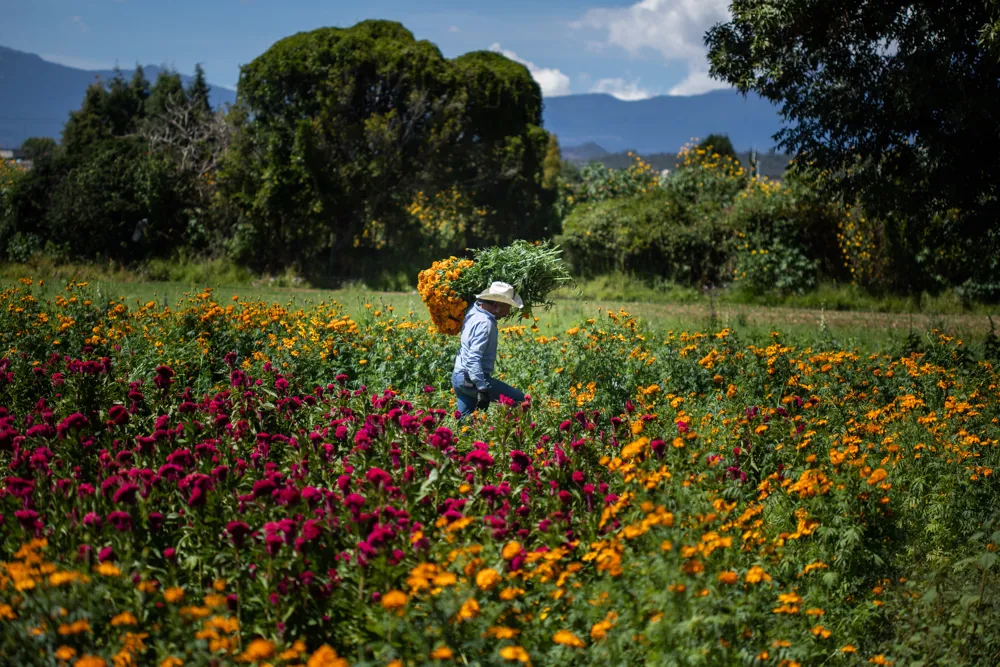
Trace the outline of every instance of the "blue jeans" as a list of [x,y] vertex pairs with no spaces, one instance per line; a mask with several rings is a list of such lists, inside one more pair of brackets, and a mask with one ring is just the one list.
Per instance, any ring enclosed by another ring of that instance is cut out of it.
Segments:
[[[464,373],[453,373],[452,383],[457,399],[458,409],[461,414],[460,420],[476,411],[477,401],[477,389],[473,384],[466,385]],[[487,376],[487,386],[491,402],[496,402],[502,394],[518,404],[524,401],[525,395],[519,390],[497,379]]]

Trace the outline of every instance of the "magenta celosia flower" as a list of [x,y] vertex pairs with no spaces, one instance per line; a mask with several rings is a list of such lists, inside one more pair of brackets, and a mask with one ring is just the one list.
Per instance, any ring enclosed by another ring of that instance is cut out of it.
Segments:
[[82,414],[77,412],[69,415],[58,424],[57,428],[58,436],[62,439],[66,438],[68,432],[79,430],[89,425],[89,420]]
[[494,459],[487,451],[479,449],[475,449],[467,453],[465,458],[465,462],[474,465],[482,471],[494,464]]
[[7,493],[23,499],[32,494],[34,489],[34,481],[15,477],[5,479]]
[[679,433],[687,433],[689,429],[689,423],[682,420],[676,423],[677,429]]
[[133,504],[136,500],[136,495],[140,489],[135,483],[125,483],[118,487],[113,496],[113,502],[116,504]]
[[156,376],[154,379],[154,384],[162,390],[166,390],[174,381],[175,372],[169,367],[164,365],[156,366],[155,372]]
[[371,467],[366,473],[366,480],[377,488],[390,485],[391,481],[391,476],[388,472],[377,467]]
[[278,554],[284,542],[283,538],[279,535],[275,534],[270,534],[265,536],[265,547],[268,554],[273,557]]
[[165,516],[159,512],[151,512],[148,517],[149,529],[155,532],[161,530],[165,522]]
[[226,530],[229,534],[234,545],[237,549],[242,548],[246,536],[250,533],[250,529],[249,525],[241,521],[230,521],[226,526]]
[[129,513],[120,510],[109,513],[106,518],[108,522],[117,530],[120,532],[127,532],[132,530],[132,519]]
[[253,495],[255,498],[259,498],[271,495],[277,488],[276,483],[270,479],[262,479],[253,483]]
[[100,530],[102,523],[100,516],[94,512],[90,512],[85,515],[83,520],[83,524],[88,527],[96,530]]
[[163,554],[164,558],[170,561],[176,560],[176,551],[173,547],[169,547],[163,550]]
[[21,509],[14,512],[15,517],[21,525],[24,530],[32,532],[34,531],[38,522],[39,515],[35,510],[29,509]]
[[354,493],[350,493],[344,498],[343,503],[348,509],[355,513],[359,512],[366,502],[366,499],[358,494]]
[[50,438],[56,435],[57,433],[56,429],[49,424],[43,423],[39,424],[35,424],[28,429],[25,434],[27,438]]
[[109,422],[118,426],[122,426],[128,423],[130,419],[127,409],[121,405],[113,405],[109,410]]
[[105,546],[99,550],[98,555],[98,560],[101,562],[105,562],[114,560],[115,556],[113,548],[110,546]]
[[660,439],[655,439],[650,442],[650,447],[653,452],[655,456],[660,457],[664,454],[666,444],[664,440]]

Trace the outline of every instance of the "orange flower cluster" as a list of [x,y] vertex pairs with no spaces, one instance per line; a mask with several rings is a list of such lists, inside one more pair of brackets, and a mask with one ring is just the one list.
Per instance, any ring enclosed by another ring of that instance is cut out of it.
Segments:
[[454,335],[460,332],[465,312],[468,306],[467,302],[456,293],[451,287],[452,282],[457,280],[463,270],[473,266],[473,261],[466,259],[461,260],[453,256],[447,259],[434,262],[430,268],[419,273],[418,280],[418,291],[427,307],[433,322],[439,332],[448,335]]

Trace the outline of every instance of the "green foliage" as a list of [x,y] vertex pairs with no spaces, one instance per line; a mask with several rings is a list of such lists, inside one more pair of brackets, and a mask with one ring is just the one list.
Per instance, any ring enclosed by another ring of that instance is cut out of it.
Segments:
[[696,206],[705,211],[715,211],[729,207],[739,193],[745,189],[749,182],[748,176],[736,158],[708,151],[703,148],[684,146],[678,156],[678,166],[664,181],[664,188],[679,201],[689,206]]
[[58,148],[57,142],[53,139],[49,137],[30,137],[22,142],[21,148],[24,154],[25,159],[33,161],[38,161],[46,158],[54,154]]
[[747,289],[755,293],[773,292],[784,293],[792,292],[801,294],[816,287],[818,272],[817,262],[807,257],[799,247],[789,245],[777,239],[767,240],[758,238],[749,241],[737,251],[734,281],[738,288]]
[[146,115],[154,117],[163,115],[171,105],[181,104],[187,101],[187,95],[180,76],[176,71],[162,70],[159,74],[149,93],[144,106]]
[[706,138],[699,143],[696,148],[704,150],[707,154],[711,155],[716,154],[723,158],[727,157],[738,162],[739,158],[737,153],[728,135],[726,134],[709,134]]
[[204,69],[199,62],[195,68],[195,76],[192,82],[186,91],[186,98],[192,103],[196,113],[207,114],[211,112],[210,95],[210,89],[207,82]]
[[[375,243],[402,244],[411,231],[404,210],[418,190],[433,193],[461,183],[477,206],[488,211],[486,225],[468,231],[467,245],[482,245],[503,239],[540,237],[551,223],[546,210],[550,203],[543,187],[543,163],[549,139],[540,127],[541,95],[526,68],[492,52],[476,52],[448,62],[431,42],[418,41],[398,22],[366,21],[347,29],[325,28],[283,39],[242,69],[239,92],[242,109],[235,118],[238,134],[220,176],[222,196],[233,213],[232,244],[237,257],[257,267],[294,265],[325,269],[330,274],[352,275],[355,250]],[[382,231],[378,234],[363,234],[374,222]]]
[[[997,16],[995,3],[975,2],[952,8],[930,3],[860,2],[848,8],[809,0],[741,0],[733,3],[731,21],[712,27],[707,36],[712,74],[744,91],[752,90],[781,106],[788,125],[776,136],[780,145],[821,175],[825,193],[847,202],[859,201],[869,215],[884,222],[895,288],[922,289],[945,283],[957,286],[965,281],[992,284],[1000,210],[997,185],[1000,175],[1000,112],[995,102],[998,64],[992,38]],[[941,253],[957,261],[921,261]]]
[[459,278],[451,282],[451,288],[471,304],[477,295],[489,287],[492,282],[501,281],[512,285],[524,304],[523,313],[530,314],[534,308],[552,306],[550,296],[552,292],[570,283],[572,279],[561,257],[561,249],[546,242],[535,244],[519,240],[508,245],[477,250],[472,253],[473,266],[463,270]]
[[620,198],[629,197],[657,189],[659,185],[659,174],[640,158],[630,153],[633,161],[627,169],[611,169],[598,162],[591,162],[580,170],[580,182],[576,184],[567,184],[569,204],[574,205],[604,201]]
[[183,240],[185,226],[183,193],[186,186],[168,160],[158,154],[150,154],[143,141],[136,139],[117,139],[93,148],[89,156],[68,172],[55,189],[46,217],[48,232],[54,238],[65,242],[74,257],[131,260],[167,253]]
[[660,277],[686,284],[716,283],[725,261],[723,242],[727,231],[711,216],[694,216],[665,190],[657,190],[627,198],[613,199],[576,208],[564,222],[563,232],[555,241],[565,249],[567,259],[577,275],[592,276],[606,272],[621,272]]

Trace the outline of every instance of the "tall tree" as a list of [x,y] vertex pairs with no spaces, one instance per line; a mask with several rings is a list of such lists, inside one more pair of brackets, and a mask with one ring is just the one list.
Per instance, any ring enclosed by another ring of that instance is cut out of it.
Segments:
[[187,91],[187,97],[197,112],[207,114],[211,111],[211,107],[209,99],[210,95],[210,88],[206,80],[204,69],[200,63],[195,67],[195,76]]
[[143,110],[143,101],[137,94],[132,84],[126,82],[121,71],[116,69],[115,74],[108,85],[108,94],[105,100],[105,113],[111,125],[111,135],[118,137],[127,135],[135,130]]
[[130,89],[133,97],[136,101],[138,109],[138,114],[140,119],[145,116],[145,106],[150,94],[150,81],[146,78],[144,69],[141,65],[137,63],[130,82]]
[[324,259],[331,271],[350,272],[351,250],[374,220],[396,235],[404,231],[405,207],[417,191],[431,192],[453,186],[465,188],[481,206],[486,201],[498,217],[491,229],[522,229],[539,215],[542,165],[548,136],[540,127],[541,94],[526,68],[497,54],[473,54],[448,62],[431,42],[417,40],[401,24],[385,21],[365,21],[347,29],[325,28],[283,39],[242,69],[239,85],[239,109],[233,112],[238,131],[219,181],[230,207],[240,214],[232,236],[244,256],[258,264],[275,265]]
[[714,133],[708,135],[705,139],[700,142],[697,147],[705,150],[710,154],[717,154],[723,157],[729,157],[734,160],[738,160],[738,156],[734,147],[730,139],[727,134],[718,134]]
[[983,281],[985,272],[998,272],[1000,204],[1000,60],[979,38],[993,35],[996,22],[995,2],[950,3],[892,0],[733,0],[731,21],[712,27],[706,37],[713,76],[778,103],[788,124],[776,136],[780,145],[823,176],[828,190],[849,200],[860,199],[871,214],[883,217],[902,279],[939,274],[953,283]]
[[49,137],[30,137],[22,142],[21,148],[26,159],[38,162],[55,154],[58,147],[57,141]]
[[180,75],[176,71],[162,70],[151,89],[149,97],[145,104],[146,117],[155,117],[164,114],[170,106],[184,103],[187,99]]
[[97,80],[87,88],[80,109],[70,112],[70,117],[63,130],[62,137],[62,144],[68,156],[76,156],[85,154],[89,148],[113,136],[113,123],[107,113],[108,92],[103,82]]

